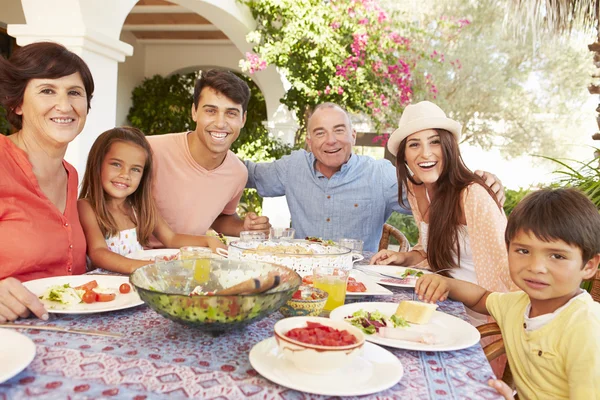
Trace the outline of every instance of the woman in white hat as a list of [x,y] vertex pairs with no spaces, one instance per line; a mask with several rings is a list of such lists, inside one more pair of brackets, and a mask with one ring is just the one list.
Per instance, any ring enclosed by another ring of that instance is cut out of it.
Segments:
[[[475,283],[489,290],[505,292],[512,288],[514,284],[509,275],[507,253],[504,236],[507,219],[492,190],[486,185],[484,180],[469,170],[464,164],[458,145],[461,133],[461,124],[446,117],[445,112],[432,102],[424,101],[416,104],[407,106],[400,120],[398,129],[393,132],[387,145],[391,153],[397,156],[396,165],[400,191],[406,188],[408,201],[419,229],[419,243],[409,252],[380,251],[371,259],[371,264],[428,267],[435,271],[448,270],[447,274],[455,278]],[[485,322],[484,318],[472,315],[474,324]],[[400,194],[400,204],[406,207]]]

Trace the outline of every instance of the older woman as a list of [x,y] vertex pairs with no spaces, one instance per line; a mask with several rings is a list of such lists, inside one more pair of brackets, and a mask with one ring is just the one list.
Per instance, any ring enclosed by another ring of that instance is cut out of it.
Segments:
[[[407,189],[407,199],[419,228],[419,243],[411,251],[398,253],[387,250],[380,251],[371,260],[371,264],[427,265],[435,271],[446,271],[449,276],[475,283],[489,290],[505,292],[515,287],[509,275],[507,251],[505,245],[504,236],[507,220],[503,210],[493,192],[480,177],[473,173],[464,165],[458,145],[462,127],[459,123],[448,118],[438,106],[430,102],[424,101],[407,107],[402,115],[398,129],[391,135],[387,147],[397,158],[397,174],[400,186]],[[485,317],[471,313],[472,324],[478,325],[486,321]]]
[[42,42],[28,45],[15,52],[9,60],[0,59],[0,101],[7,110],[9,120],[17,132],[7,137],[0,135],[0,168],[2,175],[0,186],[0,241],[2,248],[0,255],[0,322],[27,316],[31,311],[40,318],[47,319],[47,313],[40,301],[20,283],[24,281],[46,277],[84,273],[86,262],[86,243],[77,212],[77,196],[78,178],[76,170],[63,159],[68,145],[83,129],[90,106],[94,85],[90,70],[82,59],[59,44]]

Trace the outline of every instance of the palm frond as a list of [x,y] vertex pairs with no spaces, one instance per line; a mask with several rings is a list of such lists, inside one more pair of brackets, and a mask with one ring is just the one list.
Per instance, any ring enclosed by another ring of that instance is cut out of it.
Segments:
[[600,0],[511,0],[509,4],[509,12],[507,16],[507,21],[513,21],[508,24],[515,24],[514,28],[519,30],[524,27],[530,29],[535,33],[544,32],[552,34],[556,34],[569,33],[574,30],[584,31],[589,32],[598,27],[599,12]]

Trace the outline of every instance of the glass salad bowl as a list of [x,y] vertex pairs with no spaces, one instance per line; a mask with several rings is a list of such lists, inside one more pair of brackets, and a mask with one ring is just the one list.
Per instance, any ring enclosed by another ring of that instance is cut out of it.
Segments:
[[[187,260],[175,260],[150,264],[137,269],[130,277],[130,281],[137,290],[140,297],[146,304],[159,314],[176,322],[208,331],[216,332],[239,328],[265,317],[278,309],[289,300],[301,284],[301,277],[289,268],[265,262],[225,259],[212,257]],[[258,293],[219,294],[221,292],[230,293],[232,288],[242,286],[246,283],[255,281],[268,282],[267,276],[280,283],[276,286],[262,287],[256,290],[268,290]]]

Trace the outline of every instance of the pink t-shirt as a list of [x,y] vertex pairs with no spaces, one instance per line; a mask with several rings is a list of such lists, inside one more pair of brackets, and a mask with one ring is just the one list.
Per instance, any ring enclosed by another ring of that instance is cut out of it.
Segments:
[[[223,163],[214,170],[207,170],[198,164],[193,158],[190,152],[187,139],[187,132],[146,137],[154,152],[154,170],[155,178],[153,191],[159,213],[176,233],[196,235],[204,235],[217,217],[221,214],[234,214],[246,184],[248,175],[247,169],[233,152],[229,151]],[[154,237],[151,242],[152,247],[162,246]]]

